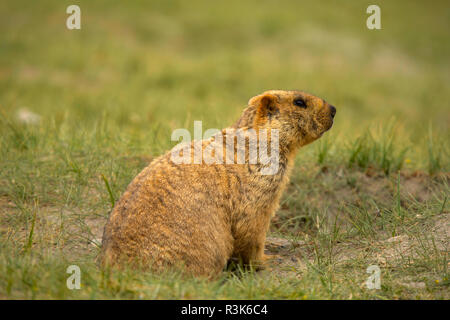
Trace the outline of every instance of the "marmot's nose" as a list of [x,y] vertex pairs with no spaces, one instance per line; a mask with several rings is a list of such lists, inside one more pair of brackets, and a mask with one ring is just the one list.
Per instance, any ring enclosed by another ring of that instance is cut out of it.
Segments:
[[336,108],[334,106],[330,105],[330,113],[332,118],[334,118],[334,117],[336,113]]

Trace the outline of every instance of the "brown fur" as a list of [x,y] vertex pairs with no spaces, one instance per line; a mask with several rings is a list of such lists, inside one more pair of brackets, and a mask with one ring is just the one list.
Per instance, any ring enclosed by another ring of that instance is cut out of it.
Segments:
[[[241,130],[279,129],[279,171],[272,175],[260,175],[261,163],[250,164],[248,151],[245,155],[245,164],[176,164],[172,162],[170,152],[156,159],[133,180],[114,208],[104,230],[101,261],[104,265],[115,265],[123,263],[137,263],[156,271],[182,265],[187,273],[198,276],[213,276],[219,274],[231,259],[238,259],[245,264],[260,265],[268,259],[264,254],[264,244],[271,217],[275,214],[283,191],[287,183],[295,155],[299,148],[317,139],[332,126],[331,106],[320,98],[298,91],[271,90],[252,98],[240,118],[232,127],[222,131],[224,135]],[[195,148],[205,148],[215,141],[213,137],[190,145],[191,151]],[[295,105],[293,101],[301,97],[307,105],[306,109]],[[231,157],[236,158],[236,147]]]

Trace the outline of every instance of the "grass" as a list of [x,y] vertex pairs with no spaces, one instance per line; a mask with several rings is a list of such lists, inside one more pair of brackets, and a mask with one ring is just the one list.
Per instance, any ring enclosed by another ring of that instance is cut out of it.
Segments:
[[392,172],[397,172],[403,167],[408,149],[408,147],[400,147],[396,140],[396,133],[390,124],[385,127],[379,128],[377,137],[375,138],[369,130],[363,135],[355,139],[348,148],[349,157],[348,164],[351,167],[356,165],[363,169],[367,169],[370,165],[376,167],[388,175]]
[[[78,1],[82,14],[82,30],[70,31],[65,28],[66,8],[70,3],[42,0],[38,5],[23,1],[3,1],[0,5],[0,166],[0,299],[93,299],[192,299],[196,298],[217,299],[448,299],[448,250],[450,142],[448,104],[450,100],[449,75],[449,5],[443,0],[429,6],[419,1],[378,1],[382,14],[382,30],[370,31],[365,26],[367,4],[357,1],[283,2],[276,6],[270,1],[230,1],[221,3],[202,1],[142,1],[111,6],[105,1]],[[203,129],[226,127],[234,122],[251,96],[272,88],[299,89],[321,96],[338,108],[334,129],[299,153],[293,175],[269,234],[286,240],[290,245],[274,250],[284,258],[271,271],[226,273],[218,280],[186,279],[175,273],[156,275],[132,271],[116,272],[99,270],[95,263],[103,226],[112,207],[133,177],[154,158],[177,143],[169,139],[175,128],[193,128],[194,120],[203,120]],[[82,268],[81,290],[68,290],[66,268],[75,264]],[[368,290],[364,284],[370,264],[381,268],[381,290]],[[23,110],[39,115],[38,120],[20,121]]]

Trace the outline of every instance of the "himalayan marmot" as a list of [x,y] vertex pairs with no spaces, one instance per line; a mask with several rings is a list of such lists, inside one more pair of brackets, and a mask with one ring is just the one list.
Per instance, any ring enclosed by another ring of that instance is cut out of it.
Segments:
[[207,139],[194,141],[177,146],[167,153],[155,159],[132,181],[115,206],[104,229],[100,262],[104,265],[133,264],[155,271],[177,267],[194,276],[218,276],[231,259],[240,261],[245,265],[263,266],[268,257],[264,253],[265,240],[271,218],[278,209],[280,198],[287,184],[297,151],[301,147],[314,141],[331,128],[336,111],[335,107],[315,96],[299,91],[270,90],[251,98],[238,121],[234,125],[219,132]]

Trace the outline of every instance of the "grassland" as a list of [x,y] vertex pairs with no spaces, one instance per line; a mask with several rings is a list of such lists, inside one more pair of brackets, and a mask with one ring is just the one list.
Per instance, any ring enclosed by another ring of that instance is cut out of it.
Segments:
[[[450,7],[446,1],[435,1],[432,5],[419,1],[377,1],[382,13],[382,31],[366,29],[366,1],[223,1],[159,1],[143,2],[77,1],[82,11],[82,30],[65,29],[67,1],[5,1],[0,6],[0,298],[89,299],[117,298],[322,299],[449,299],[448,262],[449,237],[450,119],[450,43]],[[338,108],[334,127],[322,139],[300,151],[291,182],[269,232],[276,245],[268,245],[268,250],[284,257],[266,272],[225,273],[218,282],[183,278],[176,274],[155,275],[133,272],[103,272],[94,264],[102,229],[114,201],[118,199],[132,178],[152,159],[175,144],[169,137],[174,128],[192,128],[194,119],[203,121],[203,128],[223,128],[234,122],[250,97],[267,89],[301,89],[323,97]],[[82,269],[81,290],[66,289],[66,268],[74,263]],[[381,290],[368,290],[364,284],[368,265],[381,267]],[[40,119],[25,121],[30,112]]]

